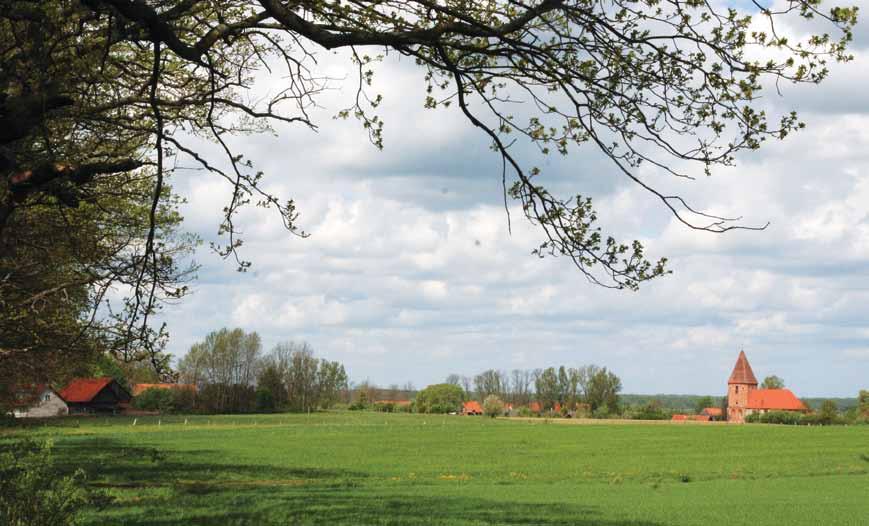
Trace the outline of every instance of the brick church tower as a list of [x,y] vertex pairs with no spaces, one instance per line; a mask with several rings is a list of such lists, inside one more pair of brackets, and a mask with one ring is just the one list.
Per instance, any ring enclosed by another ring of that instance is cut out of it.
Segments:
[[757,389],[758,383],[745,355],[744,351],[740,351],[740,353],[732,373],[728,381],[728,395],[727,418],[728,422],[744,423],[745,419],[745,412],[748,405],[749,397],[749,393]]

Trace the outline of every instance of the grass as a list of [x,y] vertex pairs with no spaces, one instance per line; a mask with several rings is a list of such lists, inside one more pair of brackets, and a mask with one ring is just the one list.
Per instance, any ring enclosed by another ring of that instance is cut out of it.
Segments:
[[470,417],[357,413],[323,413],[312,415],[185,417],[139,418],[134,427],[131,418],[64,420],[65,426],[4,430],[2,440],[28,435],[53,438],[57,457],[66,468],[84,467],[93,483],[116,498],[112,506],[85,516],[85,525],[159,525],[180,524],[407,525],[411,524],[470,525],[741,525],[785,524],[869,525],[869,427],[814,427],[699,425],[635,425],[613,424],[573,425]]

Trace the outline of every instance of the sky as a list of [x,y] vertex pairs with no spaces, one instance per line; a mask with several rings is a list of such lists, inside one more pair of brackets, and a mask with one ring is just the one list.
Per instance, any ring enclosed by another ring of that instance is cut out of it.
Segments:
[[[852,396],[869,385],[869,44],[869,25],[861,24],[855,32],[854,62],[831,67],[830,77],[820,86],[781,86],[781,95],[769,90],[761,103],[772,111],[797,110],[808,128],[782,141],[738,157],[736,166],[693,181],[669,179],[648,167],[641,175],[663,188],[674,189],[707,211],[741,217],[745,225],[771,224],[764,232],[738,231],[720,235],[690,230],[678,223],[659,201],[617,172],[598,152],[587,146],[564,159],[536,159],[527,149],[523,161],[542,163],[544,184],[564,195],[592,195],[604,230],[622,240],[642,239],[650,258],[669,257],[672,275],[644,284],[638,292],[607,290],[590,284],[567,259],[540,259],[531,254],[543,236],[512,207],[512,234],[504,211],[499,158],[488,149],[488,141],[454,110],[424,110],[423,73],[409,60],[390,56],[377,66],[373,92],[385,96],[378,113],[385,121],[383,152],[372,147],[359,123],[331,118],[354,95],[354,74],[344,53],[319,52],[317,71],[336,79],[311,114],[319,130],[287,125],[266,133],[231,138],[231,144],[265,172],[267,189],[298,203],[299,226],[312,235],[304,240],[287,234],[276,213],[253,208],[241,214],[237,223],[244,236],[242,256],[254,263],[246,274],[210,251],[230,189],[223,180],[201,172],[180,169],[172,178],[173,188],[186,199],[184,228],[204,239],[194,258],[201,267],[189,297],[163,311],[171,336],[167,351],[179,358],[210,331],[229,326],[260,333],[266,350],[281,341],[308,341],[320,357],[343,362],[354,381],[369,380],[380,385],[413,383],[418,388],[443,381],[450,372],[469,376],[491,368],[504,370],[599,364],[621,376],[625,393],[723,394],[738,353],[744,348],[758,378],[775,374],[800,396]],[[259,80],[257,90],[277,90],[286,80],[277,75]],[[216,160],[219,154],[206,144],[200,146]],[[800,33],[800,26],[779,29]]]

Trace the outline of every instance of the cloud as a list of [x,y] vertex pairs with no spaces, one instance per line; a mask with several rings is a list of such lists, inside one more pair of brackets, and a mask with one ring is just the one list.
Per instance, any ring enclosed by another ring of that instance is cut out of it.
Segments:
[[[387,124],[385,151],[377,152],[357,123],[330,119],[345,101],[353,82],[337,83],[315,114],[320,131],[278,126],[276,136],[266,134],[237,138],[235,144],[266,173],[268,188],[298,201],[301,226],[313,236],[303,240],[287,235],[274,212],[252,208],[237,218],[245,240],[243,255],[255,263],[250,272],[242,274],[203,247],[195,257],[203,266],[191,297],[163,313],[172,333],[169,350],[178,357],[209,331],[228,325],[259,331],[267,347],[285,339],[307,339],[321,356],[344,361],[353,379],[424,386],[454,372],[469,375],[490,368],[506,369],[599,363],[621,375],[627,392],[685,392],[721,394],[740,347],[745,349],[758,375],[779,374],[798,395],[853,396],[869,374],[869,326],[866,322],[869,288],[869,102],[854,86],[865,84],[864,55],[854,63],[834,67],[830,92],[822,85],[783,91],[785,97],[768,102],[775,107],[805,110],[808,129],[737,159],[737,166],[691,182],[645,167],[642,176],[667,192],[677,192],[702,210],[741,217],[745,225],[771,224],[765,232],[737,231],[719,235],[692,230],[677,222],[655,197],[614,172],[593,148],[544,164],[544,181],[561,195],[593,195],[603,229],[621,239],[641,238],[652,258],[668,256],[675,274],[648,284],[637,293],[610,291],[591,286],[567,259],[539,259],[529,253],[544,239],[511,202],[511,234],[502,200],[499,162],[473,127],[450,111],[423,110],[420,75],[412,64],[387,59],[376,76],[387,98],[380,110]],[[190,201],[184,208],[185,227],[213,240],[228,190],[224,182],[197,171],[177,173],[172,184]],[[342,56],[326,54],[321,63],[334,77],[347,76]]]

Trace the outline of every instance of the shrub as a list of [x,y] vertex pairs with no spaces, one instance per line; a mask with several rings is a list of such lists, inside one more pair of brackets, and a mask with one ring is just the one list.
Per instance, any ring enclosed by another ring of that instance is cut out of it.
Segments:
[[146,411],[159,411],[162,413],[169,413],[174,411],[175,407],[175,398],[173,390],[160,388],[149,388],[138,395],[133,399],[132,404],[134,408]]
[[460,411],[464,397],[464,392],[460,386],[449,384],[435,384],[427,387],[418,393],[415,402],[417,411],[421,413],[448,413]]
[[87,489],[84,471],[79,469],[71,475],[65,476],[56,471],[51,452],[51,442],[40,443],[25,441],[14,444],[0,454],[0,524],[11,526],[43,525],[64,526],[77,524],[78,513],[92,501]]
[[841,419],[838,413],[838,407],[835,401],[831,400],[825,400],[822,404],[819,412],[817,416],[818,421],[823,425],[829,425],[839,423]]
[[592,412],[592,417],[598,419],[604,419],[609,418],[612,416],[608,407],[606,406],[601,406],[597,408]]
[[256,406],[258,411],[265,412],[273,412],[276,408],[275,399],[271,390],[267,388],[261,387],[256,390]]
[[395,404],[390,402],[378,402],[373,405],[374,411],[387,413],[391,413],[395,411]]
[[484,400],[483,405],[484,414],[493,418],[500,415],[503,415],[504,409],[504,403],[499,397],[493,394],[489,394]]
[[803,414],[795,412],[781,411],[773,411],[762,414],[756,414],[747,415],[745,419],[747,423],[759,423],[789,425],[840,425],[846,423],[845,419],[841,417],[836,413],[831,413],[828,407],[826,412],[822,411],[815,414]]
[[518,409],[518,415],[521,417],[529,417],[534,416],[534,415],[530,409],[526,406],[523,406]]
[[652,400],[641,408],[635,413],[633,414],[632,418],[640,420],[667,420],[671,418],[671,415],[663,409],[662,404],[656,400]]
[[190,413],[194,411],[196,404],[196,392],[194,389],[184,388],[179,389],[172,389],[174,410],[177,413]]

